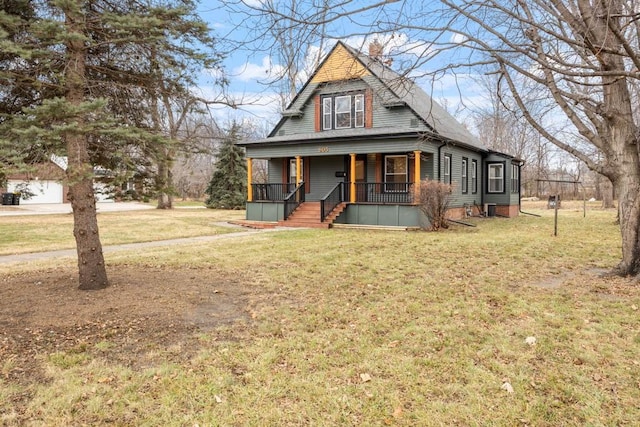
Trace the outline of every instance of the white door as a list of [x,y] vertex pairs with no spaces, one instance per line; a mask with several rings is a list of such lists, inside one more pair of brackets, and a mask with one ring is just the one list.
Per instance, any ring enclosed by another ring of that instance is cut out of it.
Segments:
[[28,200],[21,197],[20,204],[35,204],[58,203],[63,203],[63,185],[57,182],[49,180],[34,180],[27,182],[16,180],[9,180],[7,187],[8,192],[13,192],[17,189],[23,188],[26,183],[28,186],[28,190],[33,194]]

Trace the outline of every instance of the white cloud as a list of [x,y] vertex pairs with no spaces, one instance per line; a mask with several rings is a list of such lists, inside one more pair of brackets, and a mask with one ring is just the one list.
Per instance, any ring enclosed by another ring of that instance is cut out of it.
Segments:
[[265,0],[242,0],[242,3],[247,6],[256,8],[263,7]]
[[284,71],[284,67],[278,64],[274,64],[270,56],[263,56],[261,64],[247,62],[242,65],[235,67],[231,72],[231,76],[235,79],[245,82],[256,81],[261,81],[263,82],[280,76]]
[[468,38],[464,35],[459,33],[454,33],[451,37],[450,39],[451,43],[458,44],[462,44],[470,40]]
[[[218,124],[223,125],[234,120],[238,121],[248,119],[262,121],[270,131],[280,118],[281,105],[279,95],[273,92],[264,91],[260,92],[234,91],[226,94],[226,98],[237,106],[236,109],[222,103],[212,105],[208,108],[213,117]],[[202,85],[193,91],[197,93],[197,95],[209,100],[222,100],[220,88],[212,86]]]

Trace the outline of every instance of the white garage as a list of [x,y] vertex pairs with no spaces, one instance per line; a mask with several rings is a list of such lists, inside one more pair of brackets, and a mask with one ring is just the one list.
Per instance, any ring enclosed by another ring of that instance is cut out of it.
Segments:
[[9,179],[7,185],[7,192],[15,192],[24,189],[26,185],[28,189],[33,195],[28,199],[20,198],[20,204],[35,204],[58,203],[63,203],[63,186],[61,183],[51,180],[32,180],[27,182],[20,180],[13,180]]

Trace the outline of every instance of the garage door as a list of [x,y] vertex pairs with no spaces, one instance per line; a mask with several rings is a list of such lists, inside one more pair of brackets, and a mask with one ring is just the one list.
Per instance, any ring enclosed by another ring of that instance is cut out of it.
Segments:
[[24,184],[28,184],[28,188],[31,193],[33,193],[32,197],[28,199],[21,198],[20,204],[34,204],[57,203],[63,203],[63,186],[59,182],[44,180],[24,182],[25,181],[13,180],[9,180],[7,188],[9,192],[13,192],[17,189],[24,188]]

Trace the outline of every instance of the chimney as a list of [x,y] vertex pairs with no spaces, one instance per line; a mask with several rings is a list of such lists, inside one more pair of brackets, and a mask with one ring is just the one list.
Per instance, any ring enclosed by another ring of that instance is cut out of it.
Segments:
[[369,45],[369,56],[373,58],[374,59],[380,60],[382,58],[383,48],[383,47],[380,42],[376,39],[371,43]]

